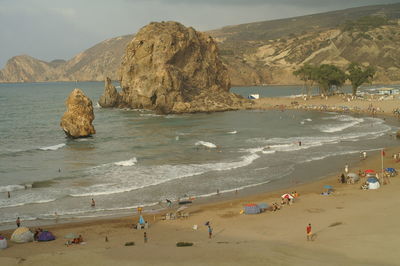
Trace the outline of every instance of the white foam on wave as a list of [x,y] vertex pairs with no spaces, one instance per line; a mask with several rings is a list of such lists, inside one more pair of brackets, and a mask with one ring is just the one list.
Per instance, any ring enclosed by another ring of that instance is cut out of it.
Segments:
[[116,162],[114,164],[118,166],[132,166],[136,164],[137,163],[137,159],[138,158],[134,157],[128,160]]
[[[24,190],[25,188],[25,185],[6,185],[4,186],[0,186],[0,193],[3,192],[10,192],[20,190]],[[32,186],[31,184],[27,184],[26,187],[28,188]]]
[[11,201],[9,200],[0,200],[0,208],[6,208],[17,207],[34,204],[39,204],[52,202],[57,200],[55,199],[42,199],[30,201],[22,201],[15,203],[16,202],[14,201],[19,201],[14,199],[13,200],[14,203],[10,203]]
[[237,134],[237,131],[235,129],[234,131],[226,132],[229,134]]
[[310,118],[305,118],[307,119],[303,119],[300,123],[301,124],[305,124],[305,122],[310,122],[313,120]]
[[143,114],[138,114],[142,117],[162,117],[163,115],[154,114],[150,113],[145,113]]
[[204,146],[208,148],[217,148],[217,147],[214,143],[203,141],[198,141],[194,144],[197,146]]
[[[100,185],[98,184],[92,186],[79,188],[74,192],[69,194],[69,196],[76,197],[83,197],[115,194],[133,191],[136,190],[169,182],[175,180],[198,175],[213,171],[226,171],[246,166],[252,163],[252,162],[260,157],[257,153],[251,153],[240,157],[240,160],[236,161],[199,164],[177,165],[162,165],[150,167],[146,166],[136,167],[132,170],[128,171],[123,168],[115,169],[117,168],[112,168],[105,172],[104,169],[93,168],[93,172],[99,170],[103,177],[104,183]],[[134,176],[141,176],[141,179],[131,178]],[[110,180],[119,181],[114,183],[109,183]],[[102,182],[98,178],[95,182]],[[90,175],[97,175],[94,172]]]
[[50,151],[48,150],[54,151],[59,149],[65,146],[66,144],[64,143],[60,143],[62,144],[59,144],[51,146],[44,147],[38,148],[41,150],[46,151]]
[[[220,190],[219,193],[226,193],[238,191],[248,188],[254,187],[270,183],[272,181],[270,180],[266,180],[268,181],[261,182],[259,183],[246,185],[235,188],[223,190]],[[212,192],[210,193],[198,195],[193,196],[193,198],[204,198],[216,195],[218,193],[214,192]]]
[[365,121],[363,118],[357,118],[346,115],[337,115],[335,116],[323,118],[326,120],[335,120],[339,122],[343,122],[345,123],[337,124],[329,124],[316,126],[315,128],[325,133],[333,133],[342,131],[348,128],[350,128],[360,124]]

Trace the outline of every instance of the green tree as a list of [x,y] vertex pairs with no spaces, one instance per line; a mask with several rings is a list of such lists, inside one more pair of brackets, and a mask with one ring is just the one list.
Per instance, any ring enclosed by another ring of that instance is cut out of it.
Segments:
[[360,86],[365,83],[371,83],[376,71],[373,67],[370,66],[366,67],[362,67],[360,64],[352,62],[347,68],[348,74],[346,75],[347,79],[351,82],[352,86],[352,94],[355,96],[359,87]]
[[304,85],[308,96],[311,96],[311,92],[313,84],[315,83],[317,70],[318,68],[315,66],[309,64],[305,64],[297,70],[293,72],[294,75],[300,78],[300,80],[304,81]]
[[327,95],[331,93],[332,86],[340,87],[344,84],[346,79],[346,75],[344,71],[333,65],[325,64],[321,65],[320,65],[315,74],[315,80],[318,84],[322,93],[322,94]]

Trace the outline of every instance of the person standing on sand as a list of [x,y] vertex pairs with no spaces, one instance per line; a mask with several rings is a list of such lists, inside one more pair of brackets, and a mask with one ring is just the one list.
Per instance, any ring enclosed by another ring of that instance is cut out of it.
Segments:
[[310,222],[306,228],[307,237],[307,241],[313,240],[312,239],[312,228]]
[[148,237],[147,239],[147,234],[148,233],[144,232],[144,243],[147,243]]
[[20,222],[20,217],[17,217],[16,223],[17,227],[20,227],[21,221]]
[[171,207],[172,203],[172,201],[168,199],[166,199],[166,201],[169,209]]
[[208,225],[208,227],[209,239],[213,238],[212,237],[212,229],[210,225]]

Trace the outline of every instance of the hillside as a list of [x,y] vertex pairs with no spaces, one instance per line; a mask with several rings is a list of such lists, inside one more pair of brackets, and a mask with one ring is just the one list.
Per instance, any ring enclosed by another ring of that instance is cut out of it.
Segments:
[[[348,63],[352,61],[375,66],[378,71],[374,83],[395,83],[400,82],[400,69],[399,65],[400,53],[397,48],[400,40],[400,4],[390,4],[355,8],[292,18],[230,26],[207,32],[216,39],[223,62],[227,65],[232,84],[237,85],[284,84],[300,83],[291,73],[300,65],[306,63],[318,64],[323,63],[331,63],[344,68]],[[104,41],[84,51],[68,61],[56,60],[49,63],[24,55],[11,58],[0,72],[0,82],[68,81],[83,80],[104,80],[105,75],[118,80],[117,71],[126,46],[133,36],[127,35]]]
[[106,40],[78,54],[68,61],[62,60],[55,60],[47,62],[25,55],[16,56],[8,60],[6,65],[0,72],[0,82],[34,82],[57,81],[73,81],[77,80],[84,81],[97,81],[104,80],[105,75],[117,80],[116,70],[119,66],[127,44],[133,37],[133,35],[127,35]]

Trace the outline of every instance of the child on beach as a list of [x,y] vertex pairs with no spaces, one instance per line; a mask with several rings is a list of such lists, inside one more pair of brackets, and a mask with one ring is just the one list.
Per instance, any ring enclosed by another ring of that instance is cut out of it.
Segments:
[[147,234],[148,233],[144,232],[144,243],[147,243],[148,237],[147,239]]
[[306,228],[307,237],[307,241],[313,240],[312,239],[312,228],[310,222]]
[[208,227],[209,239],[213,238],[212,237],[212,229],[210,225],[208,225]]

